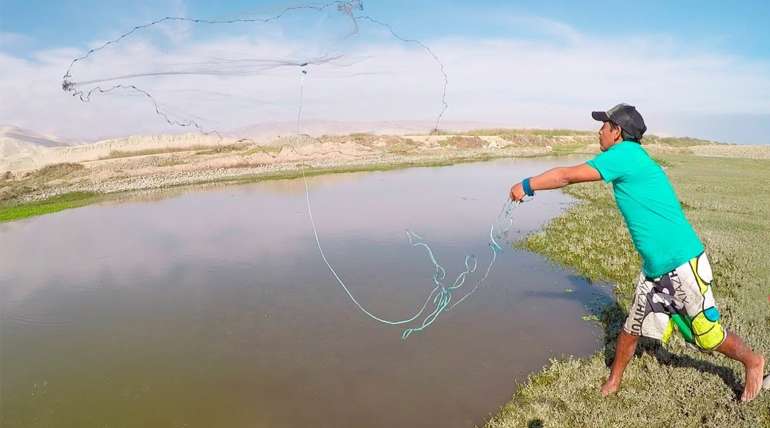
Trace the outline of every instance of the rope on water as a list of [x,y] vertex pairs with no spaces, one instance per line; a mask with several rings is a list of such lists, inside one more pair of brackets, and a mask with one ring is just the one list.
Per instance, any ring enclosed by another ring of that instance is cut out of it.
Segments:
[[[406,339],[411,333],[423,330],[432,324],[442,312],[451,310],[469,297],[485,283],[497,259],[497,255],[503,252],[503,247],[499,241],[508,241],[508,234],[512,225],[512,209],[519,204],[508,199],[503,206],[496,222],[490,228],[490,239],[489,243],[490,255],[490,261],[482,277],[477,280],[472,288],[464,295],[450,306],[454,291],[459,289],[464,285],[468,275],[475,272],[477,268],[477,256],[468,254],[465,259],[465,270],[461,272],[451,286],[445,286],[434,276],[434,283],[439,290],[439,294],[434,299],[435,310],[425,318],[421,326],[404,329],[402,338]],[[423,246],[427,251],[437,273],[441,272],[443,280],[445,269],[437,261],[428,244],[423,241],[421,237],[411,232],[407,231],[411,244],[417,246]],[[416,242],[413,238],[417,238],[421,240]]]
[[[519,202],[513,202],[510,198],[506,200],[495,222],[491,227],[489,237],[490,261],[482,277],[478,279],[470,290],[450,306],[453,298],[453,293],[463,287],[469,275],[475,273],[478,267],[478,258],[474,255],[466,255],[464,263],[466,268],[457,276],[452,284],[448,286],[443,282],[446,276],[446,270],[438,261],[428,243],[419,235],[408,230],[405,232],[411,246],[424,248],[434,268],[434,272],[432,278],[434,286],[423,303],[411,317],[399,320],[389,320],[375,314],[365,308],[355,297],[328,260],[321,245],[311,206],[309,186],[305,172],[305,164],[300,168],[305,188],[306,205],[316,244],[322,259],[331,273],[353,303],[365,314],[374,320],[387,325],[402,325],[411,323],[419,319],[426,311],[431,303],[433,310],[425,316],[419,326],[406,328],[402,331],[402,340],[407,339],[412,333],[422,331],[434,323],[441,313],[452,309],[473,294],[482,286],[488,277],[496,261],[498,254],[502,253],[504,249],[502,242],[507,244],[509,232],[513,222],[512,217],[513,208],[519,205]],[[301,69],[299,91],[299,103],[297,115],[296,134],[301,135],[300,129],[304,92],[304,84],[307,73],[303,65]]]
[[503,253],[503,248],[499,241],[505,239],[512,223],[511,215],[513,207],[519,204],[507,201],[500,214],[507,217],[497,222],[504,227],[496,229],[494,224],[490,230],[490,261],[483,276],[476,281],[472,289],[450,306],[453,296],[453,292],[462,288],[470,274],[475,273],[479,265],[476,255],[465,255],[465,268],[455,279],[451,285],[445,285],[446,270],[437,260],[432,250],[422,237],[408,230],[406,232],[409,242],[412,246],[424,248],[435,269],[432,278],[434,286],[423,303],[412,317],[399,320],[389,320],[374,314],[365,308],[354,296],[343,280],[328,260],[321,245],[311,206],[309,187],[303,168],[302,173],[305,188],[307,209],[317,247],[324,263],[351,300],[363,313],[378,322],[389,325],[401,325],[410,323],[421,317],[431,303],[433,310],[426,315],[419,326],[404,329],[402,333],[402,339],[408,338],[412,333],[421,331],[432,325],[442,312],[450,310],[469,297],[485,282],[493,267],[499,253]]

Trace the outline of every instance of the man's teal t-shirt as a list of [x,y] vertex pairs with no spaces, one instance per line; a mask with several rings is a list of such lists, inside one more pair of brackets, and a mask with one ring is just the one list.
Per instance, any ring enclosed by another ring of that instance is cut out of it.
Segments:
[[587,162],[600,173],[604,181],[612,183],[616,202],[624,218],[635,246],[643,259],[643,272],[650,277],[657,277],[669,272],[704,251],[702,243],[685,217],[673,188],[663,170],[637,142],[621,141]]

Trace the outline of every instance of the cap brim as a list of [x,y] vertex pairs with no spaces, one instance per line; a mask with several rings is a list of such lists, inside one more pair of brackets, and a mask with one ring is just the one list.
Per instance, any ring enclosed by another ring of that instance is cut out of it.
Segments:
[[605,122],[610,120],[610,119],[606,112],[599,111],[595,111],[591,113],[592,118],[595,120]]

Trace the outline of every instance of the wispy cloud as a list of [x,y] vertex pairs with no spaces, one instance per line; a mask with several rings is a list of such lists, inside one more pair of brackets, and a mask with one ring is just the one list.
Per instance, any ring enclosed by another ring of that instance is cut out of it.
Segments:
[[[689,126],[675,131],[696,135],[697,118],[770,114],[770,63],[717,52],[692,51],[685,43],[663,35],[616,35],[610,40],[588,36],[563,23],[544,18],[507,16],[498,18],[550,37],[445,38],[425,41],[441,59],[449,76],[446,119],[503,122],[515,126],[588,128],[587,112],[623,101],[635,104],[651,118],[687,115]],[[440,109],[441,77],[435,62],[414,45],[363,38],[340,50],[352,59],[347,66],[309,66],[305,84],[306,117],[343,121],[429,119]],[[38,51],[29,60],[0,53],[0,121],[72,138],[170,131],[143,96],[102,96],[85,105],[61,91],[61,77],[77,50]],[[140,81],[155,93],[165,94],[164,104],[179,114],[209,119],[213,125],[231,128],[268,120],[292,120],[296,118],[300,79],[299,68],[277,68],[260,74],[216,77],[198,75],[145,78]],[[305,57],[312,50],[299,40],[287,38],[221,37],[216,40],[185,39],[168,47],[148,41],[124,44],[100,57],[90,70],[94,75],[117,76],[133,69],[172,70],[174,62],[188,64],[193,57],[203,61],[221,60],[288,59]],[[649,122],[651,132],[670,132],[661,122]]]
[[31,43],[33,39],[30,36],[22,34],[10,32],[4,32],[0,31],[0,49],[9,48],[18,48]]
[[531,34],[544,36],[552,38],[554,42],[563,43],[576,44],[582,42],[585,38],[581,33],[571,26],[562,22],[543,17],[518,14],[502,13],[500,14],[488,15],[486,21],[492,23],[508,27],[512,27],[520,31],[527,32]]

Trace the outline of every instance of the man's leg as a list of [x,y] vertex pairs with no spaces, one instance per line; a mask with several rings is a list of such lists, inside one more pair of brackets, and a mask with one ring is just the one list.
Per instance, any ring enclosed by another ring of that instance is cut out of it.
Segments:
[[681,281],[681,289],[688,297],[685,306],[686,310],[692,321],[692,328],[697,346],[703,349],[713,349],[743,364],[746,376],[744,390],[741,396],[741,401],[751,401],[757,396],[762,387],[762,379],[765,362],[763,356],[755,353],[747,347],[739,336],[725,331],[719,323],[720,315],[716,307],[712,287],[713,276],[707,256],[704,253],[675,269]]
[[[631,335],[622,328],[617,341],[615,357],[611,368],[611,372],[608,379],[601,388],[601,392],[604,397],[616,392],[619,389],[624,371],[634,354],[639,336]],[[761,376],[760,381],[761,384]]]
[[648,304],[648,295],[652,290],[654,286],[654,282],[647,280],[644,273],[640,273],[636,285],[633,302],[630,307],[628,316],[618,336],[614,361],[613,361],[610,375],[606,382],[601,386],[601,394],[605,397],[617,391],[620,385],[624,371],[634,354],[639,337],[643,329],[643,323],[651,308]]
[[763,356],[754,352],[747,346],[744,343],[740,337],[733,333],[726,333],[725,341],[715,350],[728,357],[742,363],[745,369],[745,386],[740,400],[747,402],[753,400],[758,394],[762,387],[764,366],[765,361]]

